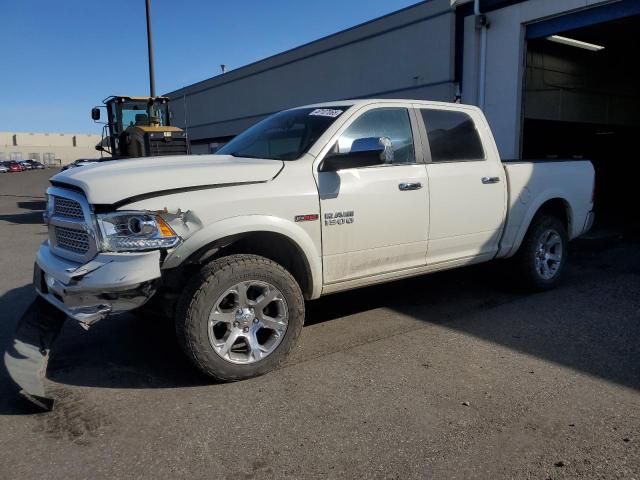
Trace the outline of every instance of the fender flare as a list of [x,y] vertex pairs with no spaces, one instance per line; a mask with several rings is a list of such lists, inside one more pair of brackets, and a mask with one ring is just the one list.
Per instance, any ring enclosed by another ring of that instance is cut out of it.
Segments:
[[528,207],[524,216],[523,221],[520,226],[509,251],[505,256],[508,257],[513,256],[518,250],[529,228],[534,217],[545,203],[554,200],[560,200],[565,204],[568,223],[567,233],[571,239],[573,236],[572,231],[573,213],[573,209],[570,202],[559,188],[550,188],[540,193]]
[[264,232],[277,233],[287,238],[297,246],[303,254],[309,268],[312,285],[310,298],[314,299],[320,296],[322,289],[322,263],[321,254],[311,237],[303,228],[291,221],[277,217],[264,215],[248,215],[227,218],[213,223],[199,230],[187,239],[166,257],[162,268],[171,268],[178,267],[195,252],[220,239],[240,234]]

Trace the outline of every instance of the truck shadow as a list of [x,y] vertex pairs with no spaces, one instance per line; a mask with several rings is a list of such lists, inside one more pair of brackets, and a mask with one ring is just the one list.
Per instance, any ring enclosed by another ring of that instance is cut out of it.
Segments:
[[[4,354],[12,339],[19,318],[35,298],[35,293],[31,285],[26,285],[9,291],[0,297],[0,351]],[[38,411],[32,404],[19,395],[19,389],[15,383],[10,378],[3,361],[0,364],[0,398],[0,414],[12,414],[33,413]]]
[[[61,384],[110,388],[175,388],[211,384],[211,380],[197,372],[182,354],[176,341],[173,324],[165,319],[138,318],[132,315],[118,315],[98,324],[86,332],[75,322],[66,320],[58,339],[53,345],[47,372],[48,381]],[[2,317],[0,324],[0,349],[4,353],[12,342],[17,325],[24,312],[37,296],[30,284],[9,291],[0,298],[0,310]],[[20,395],[19,388],[10,377],[3,362],[0,364],[0,415],[16,415],[38,413],[42,412]]]
[[26,224],[43,224],[43,219],[42,214],[46,207],[46,200],[31,200],[27,201],[20,201],[16,202],[17,209],[28,210],[17,213],[4,214],[0,215],[0,221],[4,221],[13,224],[23,225]]
[[[503,270],[497,265],[487,264],[440,273],[333,295],[308,303],[308,327],[385,307],[414,320],[416,329],[427,324],[436,324],[511,349],[634,389],[640,389],[640,247],[635,243],[626,247],[593,246],[575,248],[572,262],[561,288],[532,296],[504,286]],[[165,320],[121,315],[102,322],[86,332],[72,322],[67,322],[53,350],[47,377],[60,384],[107,388],[181,388],[212,384],[211,380],[198,373],[182,354],[176,340],[172,323]],[[25,286],[8,293],[0,299],[0,308],[6,318],[0,327],[3,348],[5,349],[19,315],[33,298],[32,288]],[[28,413],[24,404],[8,394],[0,400],[0,414]],[[10,393],[11,381],[0,366],[0,390]],[[324,335],[342,335],[340,323],[336,323],[334,332],[325,331]]]
[[420,301],[420,294],[409,294],[390,307],[397,312],[425,322],[441,324],[446,328],[583,373],[640,391],[640,242],[636,240],[627,243],[598,239],[592,241],[578,240],[572,246],[572,259],[563,282],[556,290],[534,294],[505,290],[499,277],[502,273],[488,264],[482,268],[470,269],[456,279],[456,271],[445,272],[440,278],[429,276],[418,279],[412,285],[417,292],[429,292],[438,299],[434,302]]

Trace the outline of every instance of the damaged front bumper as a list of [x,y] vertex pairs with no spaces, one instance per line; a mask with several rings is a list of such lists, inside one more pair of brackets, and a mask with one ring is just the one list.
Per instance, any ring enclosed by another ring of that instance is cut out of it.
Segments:
[[146,303],[155,293],[157,282],[161,276],[160,265],[160,250],[130,253],[100,253],[94,259],[83,265],[53,255],[46,241],[39,247],[34,268],[34,285],[38,294],[50,303],[86,328],[113,313],[119,313],[135,309]]

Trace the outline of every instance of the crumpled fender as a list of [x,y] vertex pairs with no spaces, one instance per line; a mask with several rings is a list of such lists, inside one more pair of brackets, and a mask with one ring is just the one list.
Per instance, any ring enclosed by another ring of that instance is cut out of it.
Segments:
[[168,255],[163,264],[163,268],[173,268],[178,266],[195,251],[218,239],[239,234],[254,232],[269,232],[278,233],[288,238],[299,247],[309,265],[313,284],[311,299],[319,298],[322,290],[322,259],[319,247],[315,243],[307,231],[293,221],[274,216],[262,215],[247,215],[231,217],[217,221],[203,228],[195,233]]

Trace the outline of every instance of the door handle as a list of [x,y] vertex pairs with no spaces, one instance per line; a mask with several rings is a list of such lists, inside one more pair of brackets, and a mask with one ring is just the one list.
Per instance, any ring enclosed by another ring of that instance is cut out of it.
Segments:
[[398,186],[400,191],[405,191],[418,190],[422,188],[422,183],[418,182],[416,183],[400,183]]
[[493,184],[501,182],[499,177],[482,177],[482,179],[481,180],[483,184]]

